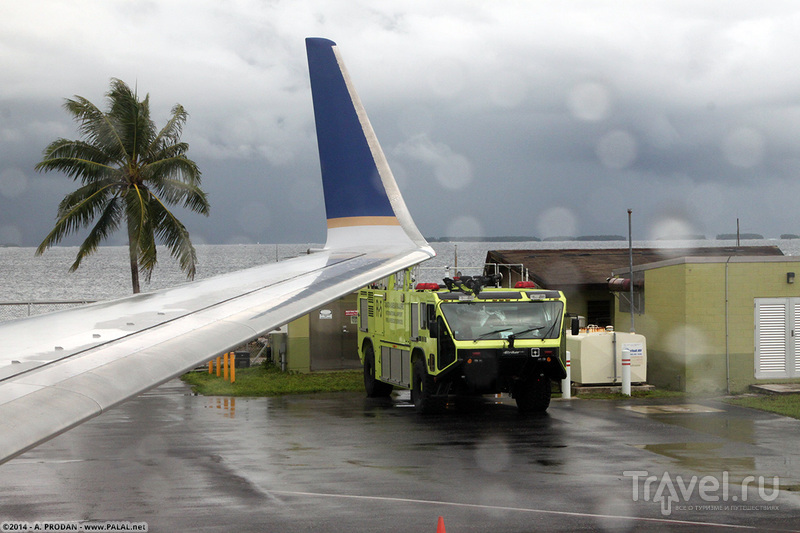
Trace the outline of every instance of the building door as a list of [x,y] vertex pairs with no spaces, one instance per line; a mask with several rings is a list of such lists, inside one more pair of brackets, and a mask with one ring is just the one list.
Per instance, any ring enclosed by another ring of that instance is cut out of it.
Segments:
[[755,378],[760,379],[774,379],[800,377],[800,337],[797,330],[797,320],[800,316],[800,298],[755,298]]
[[355,369],[361,368],[357,345],[357,310],[356,293],[346,296],[312,312],[309,317],[310,371],[316,371]]

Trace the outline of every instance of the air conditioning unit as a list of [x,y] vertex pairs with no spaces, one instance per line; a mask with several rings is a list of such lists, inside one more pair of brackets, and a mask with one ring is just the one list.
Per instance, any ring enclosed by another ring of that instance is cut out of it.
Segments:
[[647,379],[647,361],[646,340],[643,335],[632,333],[624,333],[606,330],[590,326],[581,330],[580,334],[574,335],[568,334],[566,343],[571,359],[571,381],[583,385],[606,384],[620,384],[622,380],[622,350],[626,348],[630,351],[631,365],[631,383],[645,383]]

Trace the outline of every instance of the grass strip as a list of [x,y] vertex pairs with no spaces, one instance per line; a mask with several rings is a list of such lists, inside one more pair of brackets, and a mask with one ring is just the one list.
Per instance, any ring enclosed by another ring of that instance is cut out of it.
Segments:
[[750,395],[731,398],[727,398],[725,401],[734,405],[752,408],[798,419],[800,419],[800,395],[793,394],[787,395]]
[[686,393],[682,391],[677,391],[653,389],[646,391],[631,391],[631,396],[624,395],[620,392],[603,393],[587,392],[582,392],[573,396],[579,399],[594,399],[617,400],[641,399],[645,398],[654,399],[681,399],[686,397]]
[[364,391],[362,371],[317,372],[306,374],[283,372],[273,366],[260,365],[255,367],[236,369],[236,381],[232,384],[221,377],[205,372],[191,372],[183,375],[181,379],[192,386],[193,393],[211,396],[277,396],[295,394],[306,394],[326,392]]

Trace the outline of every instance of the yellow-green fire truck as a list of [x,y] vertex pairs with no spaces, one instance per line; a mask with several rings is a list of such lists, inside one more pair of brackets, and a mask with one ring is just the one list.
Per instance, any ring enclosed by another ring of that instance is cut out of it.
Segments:
[[411,390],[411,399],[418,411],[428,412],[444,405],[448,397],[472,396],[505,392],[511,394],[521,411],[544,411],[549,407],[552,379],[565,379],[566,372],[560,358],[566,300],[561,291],[537,289],[531,282],[521,282],[513,290],[489,286],[499,284],[499,276],[444,278],[444,285],[433,283],[413,284],[412,269],[407,269],[359,291],[359,327],[358,340],[367,394],[371,397],[388,397],[395,386]]

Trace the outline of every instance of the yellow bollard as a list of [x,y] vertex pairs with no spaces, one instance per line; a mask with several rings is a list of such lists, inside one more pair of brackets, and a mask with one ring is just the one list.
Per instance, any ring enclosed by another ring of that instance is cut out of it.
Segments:
[[221,357],[217,357],[216,360],[216,376],[219,377],[220,377],[220,375]]
[[230,382],[233,383],[235,382],[235,353],[231,352],[232,358],[231,356],[231,361],[230,378],[231,376]]
[[223,372],[223,379],[227,381],[228,380],[229,364],[229,354],[226,352],[223,356],[224,363]]
[[209,361],[208,364],[208,373],[211,374],[213,373],[213,361]]

